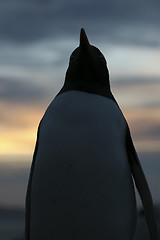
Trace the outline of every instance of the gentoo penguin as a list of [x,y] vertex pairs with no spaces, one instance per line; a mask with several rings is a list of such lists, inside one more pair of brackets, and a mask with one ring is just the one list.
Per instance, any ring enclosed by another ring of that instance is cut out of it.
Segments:
[[109,75],[105,58],[98,48],[90,45],[84,29],[81,29],[80,38],[80,46],[72,53],[70,60],[63,87],[51,103],[45,113],[39,125],[36,145],[31,168],[26,199],[26,240],[117,240],[129,240],[133,239],[136,226],[136,205],[133,178],[142,200],[151,240],[158,240],[158,236],[152,200],[148,185],[133,144],[127,123],[116,101],[111,92],[109,80]]
[[[138,208],[137,220],[137,224],[136,231],[134,237],[134,239],[132,240],[149,240],[147,225],[145,219],[144,210],[140,208],[139,210]],[[156,220],[157,220],[158,232],[160,235],[160,206],[158,205],[156,205],[154,206],[155,210]]]

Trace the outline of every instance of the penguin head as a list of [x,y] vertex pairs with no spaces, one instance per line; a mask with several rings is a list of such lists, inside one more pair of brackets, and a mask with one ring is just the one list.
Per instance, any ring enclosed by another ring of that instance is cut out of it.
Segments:
[[72,89],[85,91],[88,92],[100,94],[105,96],[110,91],[109,74],[105,58],[99,49],[94,46],[90,44],[84,29],[82,28],[80,32],[80,42],[79,47],[76,48],[72,53],[70,57],[69,64],[66,74],[64,86],[62,91],[72,90]]

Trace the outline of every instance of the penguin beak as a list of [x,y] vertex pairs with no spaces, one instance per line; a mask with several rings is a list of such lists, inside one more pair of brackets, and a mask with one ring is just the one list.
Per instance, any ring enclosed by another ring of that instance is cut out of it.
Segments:
[[80,34],[80,46],[81,48],[90,46],[90,44],[88,40],[87,36],[84,29],[82,27]]

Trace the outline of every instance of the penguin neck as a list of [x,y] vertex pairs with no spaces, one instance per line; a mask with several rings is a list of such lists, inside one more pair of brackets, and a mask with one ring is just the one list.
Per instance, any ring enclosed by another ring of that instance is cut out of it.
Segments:
[[109,98],[116,102],[116,101],[113,95],[112,94],[110,87],[109,80],[108,82],[104,84],[93,81],[92,83],[92,79],[89,81],[69,81],[71,80],[67,78],[67,76],[66,74],[65,82],[62,88],[58,94],[56,95],[58,95],[65,92],[74,90],[81,91],[93,94],[96,94],[104,97]]

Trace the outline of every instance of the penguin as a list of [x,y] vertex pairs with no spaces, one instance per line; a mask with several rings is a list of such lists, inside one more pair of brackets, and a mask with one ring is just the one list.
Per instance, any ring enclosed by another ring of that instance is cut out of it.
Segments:
[[[134,237],[134,239],[132,240],[143,240],[141,239],[149,240],[148,232],[147,228],[147,224],[146,224],[144,212],[143,208],[139,208],[141,209],[138,209],[137,218],[137,224],[136,231]],[[157,222],[158,229],[158,233],[160,233],[160,211],[159,204],[154,206],[155,210],[155,214]]]
[[82,28],[80,34],[80,44],[73,52],[70,57],[69,66],[66,73],[64,85],[48,107],[38,127],[37,140],[30,172],[26,197],[26,218],[25,223],[26,235],[26,240],[40,240],[49,239],[60,240],[64,239],[69,240],[104,240],[108,239],[119,240],[129,240],[133,239],[136,227],[137,209],[134,183],[135,183],[142,201],[147,222],[150,238],[152,240],[158,240],[158,234],[151,194],[143,171],[131,137],[130,131],[126,120],[111,91],[108,67],[104,56],[99,49],[90,44],[84,29]]

